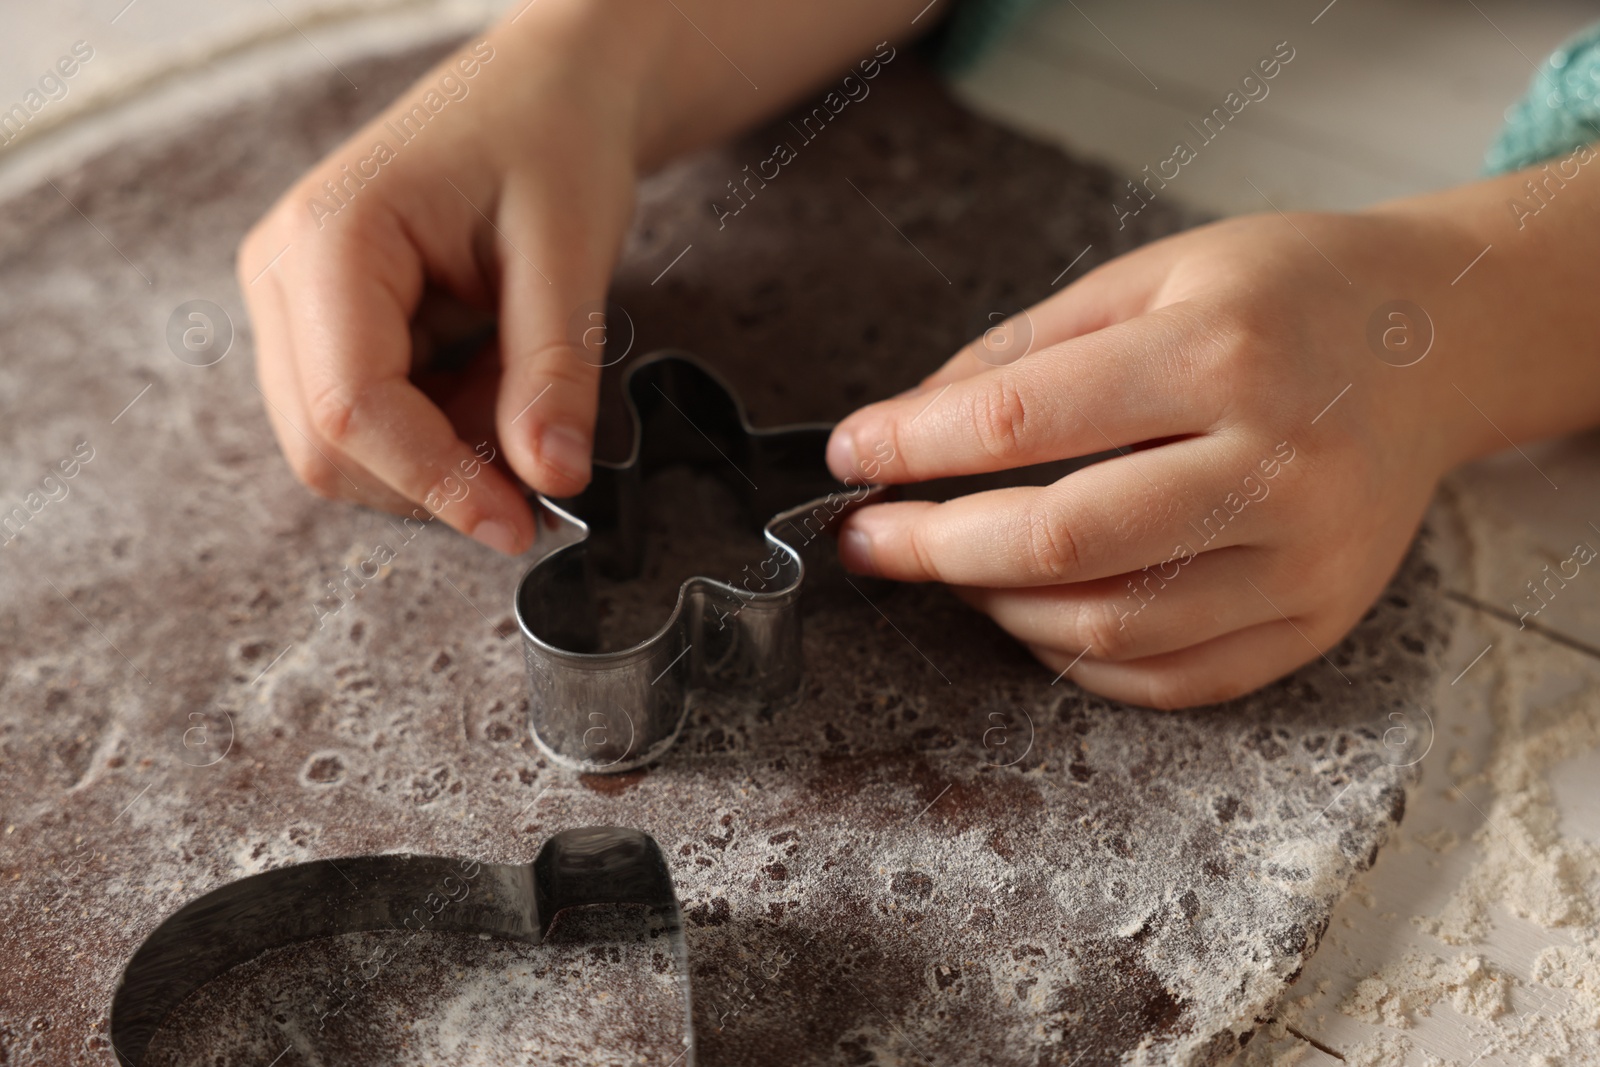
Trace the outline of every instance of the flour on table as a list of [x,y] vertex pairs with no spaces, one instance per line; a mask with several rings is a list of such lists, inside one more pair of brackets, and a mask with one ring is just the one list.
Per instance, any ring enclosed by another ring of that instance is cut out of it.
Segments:
[[[1564,833],[1550,780],[1555,765],[1600,746],[1600,692],[1593,684],[1541,707],[1529,696],[1537,679],[1560,674],[1556,652],[1520,647],[1516,655],[1494,656],[1498,673],[1491,705],[1494,738],[1484,768],[1469,777],[1459,777],[1469,761],[1451,759],[1452,796],[1473,802],[1486,816],[1473,838],[1479,856],[1439,913],[1415,918],[1419,927],[1448,946],[1469,946],[1486,938],[1493,926],[1491,904],[1546,928],[1552,942],[1535,956],[1526,981],[1501,969],[1470,949],[1446,958],[1415,951],[1360,981],[1339,1006],[1346,1015],[1394,1030],[1407,1028],[1441,1002],[1474,1019],[1473,1034],[1484,1033],[1482,1056],[1543,1067],[1600,1062],[1600,847]],[[1356,1049],[1344,1049],[1349,1065],[1416,1063],[1418,1048],[1387,1030]],[[1455,834],[1441,831],[1416,840],[1442,855],[1456,846]]]
[[1345,1060],[1347,1067],[1393,1067],[1404,1062],[1414,1046],[1410,1040],[1402,1036],[1380,1033],[1373,1039],[1346,1051]]
[[1510,1010],[1511,977],[1491,965],[1479,955],[1463,953],[1448,961],[1412,952],[1399,961],[1360,982],[1340,1006],[1345,1013],[1366,1022],[1398,1028],[1410,1027],[1416,1014],[1427,1014],[1431,1005],[1446,999],[1457,1012],[1483,1019],[1496,1019]]

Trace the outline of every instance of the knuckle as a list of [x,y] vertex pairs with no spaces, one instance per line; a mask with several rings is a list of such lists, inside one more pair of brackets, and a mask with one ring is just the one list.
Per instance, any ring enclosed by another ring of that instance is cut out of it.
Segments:
[[1026,400],[1015,382],[1006,374],[993,375],[993,382],[974,396],[970,414],[973,430],[981,446],[994,458],[1003,460],[1013,457],[1022,451],[1028,413]]
[[292,240],[317,231],[314,218],[306,208],[307,203],[321,194],[321,190],[313,186],[316,171],[302,179],[301,183],[287,193],[275,204],[261,223],[260,228],[274,230],[274,236],[283,240]]
[[589,349],[577,337],[542,341],[531,345],[523,351],[512,356],[515,362],[531,374],[565,385],[591,387],[600,370]]
[[1065,523],[1048,511],[1031,511],[1025,516],[1022,536],[1023,548],[1033,574],[1050,582],[1064,582],[1077,573],[1081,565],[1080,551],[1075,539]]
[[874,419],[853,435],[859,475],[867,477],[864,467],[868,456],[877,457],[880,473],[872,476],[881,477],[881,469],[889,466],[897,461],[901,467],[909,471],[913,470],[914,460],[905,454],[899,421],[891,418]]
[[1078,606],[1073,628],[1075,638],[1092,658],[1103,661],[1119,662],[1132,658],[1134,635],[1116,605],[1102,600],[1084,600]]
[[918,573],[933,581],[944,581],[937,561],[938,557],[937,545],[931,544],[927,526],[919,522],[913,524],[908,528],[904,547]]
[[1284,383],[1286,346],[1275,337],[1279,331],[1270,317],[1274,313],[1251,306],[1209,310],[1206,315],[1199,309],[1186,309],[1180,319],[1180,331],[1188,343],[1175,343],[1171,350],[1170,367],[1197,403],[1203,404],[1217,424],[1243,412],[1272,410]]
[[1244,301],[1231,306],[1229,312],[1220,324],[1220,336],[1223,341],[1222,350],[1230,359],[1253,360],[1260,354],[1264,342],[1277,332],[1278,313],[1268,302]]
[[508,354],[507,389],[502,390],[507,402],[500,410],[505,418],[520,411],[529,400],[550,390],[553,397],[529,412],[523,423],[541,424],[552,411],[580,409],[595,402],[596,386],[600,373],[600,362],[581,345],[553,339]]
[[1221,350],[1259,350],[1264,343],[1282,339],[1294,331],[1292,315],[1285,312],[1276,296],[1277,284],[1262,281],[1256,268],[1247,268],[1239,273],[1237,267],[1223,266],[1218,273],[1218,277],[1232,277],[1236,286],[1246,295],[1241,299],[1208,297],[1196,301],[1185,309],[1190,327],[1211,337]]
[[315,454],[305,454],[297,457],[291,461],[291,466],[297,478],[315,495],[321,498],[331,500],[340,498],[346,485],[331,464]]
[[302,244],[313,256],[330,257],[367,235],[372,217],[368,202],[359,199],[320,215],[313,208],[313,204],[328,207],[328,196],[319,184],[328,176],[320,168],[308,174],[276,203],[262,222],[262,228],[271,232],[272,239],[263,250],[268,257],[287,244]]
[[356,403],[347,390],[338,384],[330,384],[310,398],[308,412],[313,429],[327,443],[337,446],[348,438],[356,408]]

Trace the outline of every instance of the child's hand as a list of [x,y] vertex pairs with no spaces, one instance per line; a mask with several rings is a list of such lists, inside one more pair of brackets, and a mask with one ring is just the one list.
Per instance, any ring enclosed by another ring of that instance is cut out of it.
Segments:
[[[1463,301],[1483,299],[1448,284],[1485,243],[1452,224],[1390,211],[1360,216],[1259,216],[1224,222],[1153,244],[1104,266],[1012,322],[1008,331],[971,343],[915,391],[864,408],[840,423],[829,444],[829,465],[841,478],[865,462],[875,481],[897,483],[986,472],[1114,450],[1122,453],[1045,487],[1003,489],[941,503],[889,502],[855,512],[841,531],[840,554],[851,569],[898,580],[943,582],[1027,645],[1045,665],[1104,695],[1146,705],[1176,707],[1219,701],[1251,690],[1327,652],[1359,619],[1396,569],[1442,472],[1473,452],[1501,446],[1471,404],[1498,411],[1503,397],[1461,364],[1467,341],[1455,331],[1472,326]],[[1431,307],[1434,326],[1403,309],[1368,337],[1378,309],[1401,297]],[[1003,366],[1003,345],[1023,345],[1031,319],[1031,352]],[[1424,356],[1437,326],[1441,349]]]
[[[599,308],[631,209],[634,179],[633,106],[609,68],[534,34],[511,40],[492,34],[447,59],[294,186],[248,235],[239,255],[238,276],[255,326],[258,378],[279,441],[297,475],[317,493],[407,513],[419,506],[497,550],[520,553],[534,538],[533,518],[520,490],[500,470],[479,464],[497,440],[511,469],[539,490],[559,496],[577,492],[588,481],[599,357],[579,345],[569,321],[585,307]],[[500,307],[499,359],[479,360],[451,400],[438,403],[415,384],[410,324],[428,283],[485,312]]]
[[[870,79],[915,26],[927,0],[767,0],[755,4],[717,0],[538,0],[444,62],[293,187],[248,235],[239,253],[238,276],[254,325],[259,381],[276,434],[296,474],[317,493],[407,513],[421,507],[499,551],[522,552],[535,536],[532,512],[513,480],[479,459],[501,453],[513,473],[544,494],[569,496],[587,484],[604,330],[599,314],[632,206],[636,174],[692,148],[716,141],[787,105],[826,78],[860,67]],[[449,396],[417,386],[431,369],[409,335],[427,286],[499,318],[498,351],[454,378]]]

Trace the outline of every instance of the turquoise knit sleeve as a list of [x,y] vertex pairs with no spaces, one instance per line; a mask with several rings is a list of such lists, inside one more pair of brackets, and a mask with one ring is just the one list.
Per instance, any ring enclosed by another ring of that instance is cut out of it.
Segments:
[[1535,164],[1600,140],[1600,23],[1569,39],[1540,66],[1525,97],[1506,111],[1506,123],[1485,156],[1485,171],[1490,174],[1504,173]]
[[1034,5],[1034,0],[961,0],[941,25],[928,39],[928,46],[937,65],[947,75],[959,74],[967,68],[1023,13]]

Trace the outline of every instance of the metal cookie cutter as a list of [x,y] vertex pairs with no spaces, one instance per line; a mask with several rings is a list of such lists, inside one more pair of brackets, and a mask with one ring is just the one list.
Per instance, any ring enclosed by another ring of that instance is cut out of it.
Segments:
[[[529,568],[515,594],[516,613],[523,634],[533,740],[555,762],[585,772],[620,772],[649,763],[673,745],[695,690],[738,691],[770,704],[796,696],[803,676],[798,604],[806,567],[801,553],[844,514],[879,491],[864,482],[853,487],[835,480],[824,463],[829,424],[807,424],[764,430],[753,429],[738,398],[716,373],[687,353],[661,352],[633,364],[623,383],[633,425],[631,453],[623,463],[595,462],[592,483],[580,496],[557,501],[538,496],[542,541],[557,544]],[[683,582],[673,611],[658,631],[629,649],[601,653],[593,583],[596,572],[614,578],[635,577],[643,566],[643,481],[658,470],[679,463],[719,476],[741,499],[747,513],[762,529],[769,554],[737,584],[696,575]]]
[[166,919],[141,945],[123,971],[110,1011],[110,1039],[119,1067],[138,1067],[163,1019],[190,994],[224,972],[271,949],[313,939],[373,930],[479,933],[538,945],[563,909],[596,904],[647,905],[644,922],[650,933],[668,935],[682,984],[684,1064],[694,1063],[690,980],[680,914],[668,866],[655,840],[639,830],[616,827],[586,827],[561,831],[547,840],[531,864],[496,864],[408,854],[370,855],[291,865],[241,879],[197,898]]

